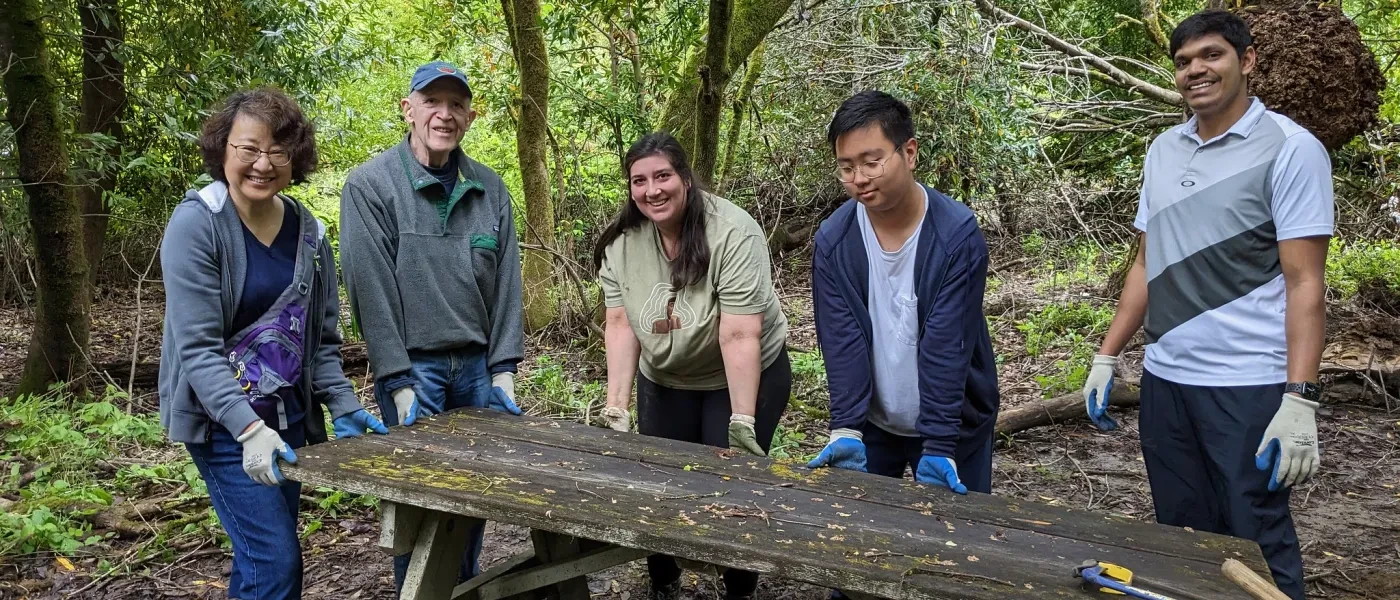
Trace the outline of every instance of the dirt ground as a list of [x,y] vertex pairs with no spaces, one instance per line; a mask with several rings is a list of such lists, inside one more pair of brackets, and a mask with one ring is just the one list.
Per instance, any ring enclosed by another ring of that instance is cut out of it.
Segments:
[[[1400,402],[1391,409],[1353,383],[1339,382],[1318,417],[1324,464],[1319,476],[1294,491],[1292,505],[1303,550],[1309,598],[1400,600]],[[1114,411],[1122,426],[1114,432],[1101,433],[1082,420],[1034,429],[998,441],[994,464],[994,494],[1127,516],[1146,521],[1153,519],[1151,499],[1138,444],[1135,411]],[[118,565],[140,539],[95,547],[74,558],[71,572],[48,553],[0,561],[0,598],[125,600],[132,599],[225,599],[230,554],[208,539],[141,566],[135,574],[94,580],[91,576],[102,559]],[[393,587],[390,560],[375,548],[379,527],[372,511],[362,510],[324,522],[324,528],[305,538],[305,597],[309,600],[392,599]],[[1006,275],[997,296],[987,298],[993,322],[1005,410],[1039,398],[1033,377],[1052,356],[1024,357],[1024,340],[1011,324],[1033,306],[1094,293],[1080,288],[1038,293],[1030,275]],[[94,313],[92,362],[99,364],[129,363],[132,356],[132,332],[139,314],[144,332],[136,354],[140,363],[157,362],[162,305],[148,297],[139,311],[129,293],[103,297]],[[22,310],[0,310],[0,394],[14,384],[24,358],[28,319]],[[612,600],[642,600],[647,590],[645,563],[639,561],[593,575],[589,584],[594,597]],[[815,347],[804,283],[785,278],[781,289],[792,321],[790,347],[798,351]],[[529,546],[528,530],[495,522],[488,527],[482,563],[483,569]],[[758,595],[762,600],[825,600],[828,591],[809,585],[765,577]],[[789,410],[783,424],[808,434],[794,455],[815,453],[825,440],[825,425],[799,410]],[[713,574],[686,573],[684,599],[722,599],[722,585]],[[1141,356],[1140,348],[1128,351],[1120,377],[1132,377]],[[1400,335],[1396,322],[1360,321],[1365,329]],[[142,410],[155,410],[155,399],[148,389],[135,403]],[[565,372],[596,372],[596,367],[575,369],[571,363]],[[578,362],[579,356],[555,356],[555,361]]]

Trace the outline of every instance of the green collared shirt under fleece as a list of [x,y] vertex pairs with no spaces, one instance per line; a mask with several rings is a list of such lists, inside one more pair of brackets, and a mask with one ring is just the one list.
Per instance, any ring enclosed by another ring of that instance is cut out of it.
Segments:
[[409,351],[441,351],[473,347],[486,349],[489,372],[514,371],[523,354],[522,290],[520,260],[510,195],[497,173],[454,149],[461,176],[452,194],[415,159],[407,137],[399,144],[350,172],[342,193],[340,244],[342,268],[353,315],[366,342],[371,367],[377,380],[407,374],[411,367]]

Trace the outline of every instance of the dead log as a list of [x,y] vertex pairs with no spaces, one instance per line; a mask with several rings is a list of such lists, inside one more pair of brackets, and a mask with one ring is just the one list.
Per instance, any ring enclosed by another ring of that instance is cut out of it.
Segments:
[[[1075,420],[1087,419],[1083,395],[1080,391],[1054,398],[1030,403],[1000,412],[997,419],[996,430],[997,435],[1009,435],[1032,428]],[[1140,397],[1136,382],[1123,381],[1117,384],[1109,394],[1110,406],[1121,407],[1134,407],[1139,405]]]

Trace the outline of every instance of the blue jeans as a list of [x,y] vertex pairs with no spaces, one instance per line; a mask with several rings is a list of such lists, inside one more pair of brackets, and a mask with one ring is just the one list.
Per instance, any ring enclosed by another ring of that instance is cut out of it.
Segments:
[[[203,443],[185,445],[206,484],[213,507],[232,544],[233,560],[227,596],[243,600],[284,600],[302,598],[303,564],[297,527],[298,508],[301,484],[289,481],[278,487],[264,486],[253,481],[242,469],[242,446],[225,428],[211,424],[210,441]],[[305,445],[305,430],[299,422],[278,433],[287,444],[295,449]]]
[[[410,351],[411,372],[420,406],[433,415],[463,407],[485,407],[492,391],[491,377],[487,370],[485,349],[474,348],[438,352]],[[484,538],[484,522],[469,532],[467,547],[463,555],[458,579],[459,583],[479,574],[479,558]],[[386,426],[398,425],[397,412],[391,394],[376,382],[374,394]],[[396,594],[400,593],[411,558],[411,553],[393,557]]]

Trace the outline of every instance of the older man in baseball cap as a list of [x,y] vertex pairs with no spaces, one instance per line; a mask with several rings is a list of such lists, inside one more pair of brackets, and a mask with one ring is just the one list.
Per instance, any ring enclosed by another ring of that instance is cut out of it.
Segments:
[[[485,407],[517,415],[521,412],[514,402],[514,373],[523,356],[521,269],[511,198],[497,173],[467,156],[459,145],[477,115],[471,108],[471,89],[464,73],[452,64],[439,61],[420,66],[411,77],[407,96],[399,104],[409,131],[398,145],[351,171],[342,192],[340,244],[342,267],[352,310],[367,345],[376,400],[387,425],[411,426],[419,418],[462,407]],[[476,576],[484,528],[478,526],[470,535],[460,579]],[[395,588],[401,588],[411,555],[395,556]]]

